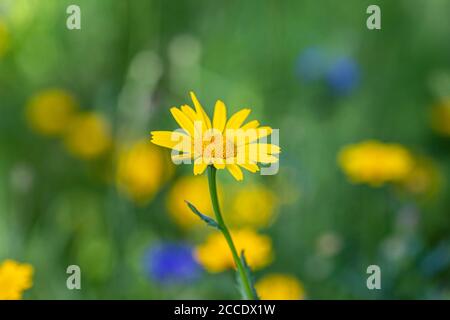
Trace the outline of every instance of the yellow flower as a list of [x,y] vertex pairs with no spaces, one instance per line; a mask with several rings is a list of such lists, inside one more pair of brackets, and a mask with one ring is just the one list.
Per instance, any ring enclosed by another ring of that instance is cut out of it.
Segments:
[[211,201],[209,197],[208,181],[199,177],[194,177],[184,177],[176,181],[169,192],[166,203],[171,218],[180,226],[185,229],[192,229],[198,227],[204,227],[204,223],[194,214],[192,212],[186,204],[185,200],[186,200],[194,204],[197,209],[204,214],[210,216],[214,216],[211,205]]
[[144,141],[138,141],[129,148],[121,150],[119,154],[117,166],[117,183],[119,190],[136,202],[142,204],[150,200],[158,190],[171,173],[169,164],[160,150]]
[[438,133],[445,136],[450,136],[450,98],[446,99],[432,108],[431,115],[431,124],[433,129]]
[[358,183],[367,183],[373,186],[379,186],[387,182],[396,182],[407,176],[411,170],[414,162],[408,150],[399,144],[388,144],[372,140],[368,140],[357,144],[347,146],[339,153],[338,160],[340,165],[351,181]]
[[252,185],[238,190],[231,204],[229,219],[230,223],[235,226],[244,227],[244,226],[258,228],[268,226],[274,216],[277,204],[277,199],[274,193],[266,187],[262,185]]
[[24,291],[32,287],[32,277],[34,272],[33,267],[29,264],[21,264],[15,261],[11,260],[5,260],[0,266],[0,299],[5,300],[17,300],[22,298],[23,291]]
[[289,275],[279,274],[269,274],[262,278],[255,284],[255,288],[259,296],[263,300],[301,300],[305,298],[305,292],[302,283],[298,281],[295,277]]
[[400,181],[400,186],[406,191],[412,194],[416,195],[420,195],[431,196],[435,194],[439,188],[441,181],[441,177],[438,169],[434,163],[430,159],[421,157],[421,158],[416,159],[414,165],[412,169],[406,177]]
[[[273,260],[272,242],[269,236],[261,235],[250,229],[231,230],[231,233],[234,243],[239,254],[244,250],[246,259],[250,267],[255,270],[266,266]],[[223,235],[219,232],[214,232],[209,235],[204,243],[196,247],[196,256],[200,264],[208,271],[214,273],[221,272],[235,266],[231,252]]]
[[92,159],[102,155],[111,147],[112,141],[109,124],[101,115],[93,112],[80,113],[71,121],[64,139],[65,145],[69,152],[76,156],[85,159]]
[[28,103],[26,113],[28,121],[32,129],[41,134],[53,136],[63,134],[72,118],[78,106],[77,103],[72,95],[66,91],[61,89],[48,89],[33,96]]
[[212,164],[218,169],[227,169],[236,180],[243,180],[243,175],[241,167],[251,172],[259,171],[258,163],[277,163],[279,158],[273,155],[280,153],[280,148],[272,144],[262,143],[258,140],[273,133],[271,127],[260,127],[258,121],[254,120],[243,124],[252,110],[243,109],[234,114],[227,120],[227,110],[225,104],[219,100],[215,104],[214,116],[212,122],[201,105],[192,91],[191,96],[195,110],[185,104],[179,109],[173,106],[170,111],[182,130],[174,131],[152,131],[152,143],[174,150],[172,156],[173,160],[194,160],[194,175],[202,174],[208,165]]
[[8,29],[6,25],[3,21],[0,21],[0,57],[2,57],[6,52],[9,46],[9,34]]

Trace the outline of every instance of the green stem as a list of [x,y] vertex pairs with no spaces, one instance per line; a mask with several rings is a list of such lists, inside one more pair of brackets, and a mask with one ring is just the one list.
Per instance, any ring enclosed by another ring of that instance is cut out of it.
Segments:
[[224,222],[220,209],[217,192],[216,177],[216,168],[211,164],[208,168],[208,176],[209,188],[212,204],[215,214],[217,222],[219,225],[220,229],[224,236],[231,251],[233,258],[238,270],[239,275],[242,281],[247,297],[253,300],[257,299],[254,294],[250,284],[251,283],[247,276],[247,275],[238,254],[230,233]]

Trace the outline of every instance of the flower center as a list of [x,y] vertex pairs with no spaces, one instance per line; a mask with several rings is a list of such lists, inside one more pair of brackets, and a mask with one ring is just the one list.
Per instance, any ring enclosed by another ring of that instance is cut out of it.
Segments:
[[237,148],[233,142],[224,138],[222,134],[214,134],[208,139],[204,139],[207,141],[203,141],[202,149],[202,153],[203,157],[207,158],[222,159],[226,159],[235,157],[237,153]]

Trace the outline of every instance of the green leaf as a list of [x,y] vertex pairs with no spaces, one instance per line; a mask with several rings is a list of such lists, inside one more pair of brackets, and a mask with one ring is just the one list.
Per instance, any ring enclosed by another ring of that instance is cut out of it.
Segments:
[[252,298],[248,296],[241,278],[238,270],[236,270],[236,271],[237,288],[243,300],[252,300]]
[[254,278],[250,268],[247,262],[245,257],[244,250],[242,250],[241,253],[240,259],[246,275],[250,282],[250,287],[254,296],[249,298],[245,292],[242,281],[238,274],[238,281],[241,294],[244,298],[245,299],[249,300],[253,299],[253,297],[257,300],[259,300],[259,298],[256,290],[254,284]]
[[219,225],[215,220],[208,216],[203,214],[192,204],[186,200],[185,201],[186,203],[192,212],[198,216],[199,218],[205,222],[210,226],[220,230],[220,226]]

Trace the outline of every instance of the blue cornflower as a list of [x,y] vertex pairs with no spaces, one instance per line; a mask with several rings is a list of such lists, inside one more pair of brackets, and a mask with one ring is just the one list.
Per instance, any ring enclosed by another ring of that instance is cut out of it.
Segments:
[[161,243],[154,246],[146,252],[144,262],[146,271],[150,278],[157,282],[164,283],[188,282],[196,279],[199,275],[201,271],[201,267],[194,258],[193,249],[191,246],[183,243]]
[[360,69],[358,64],[352,58],[344,57],[346,58],[341,58],[331,65],[326,75],[326,79],[329,86],[334,93],[341,95],[345,95],[350,93],[358,86],[360,79]]

